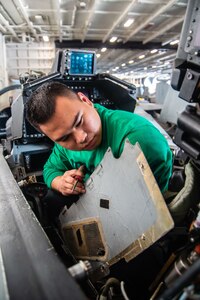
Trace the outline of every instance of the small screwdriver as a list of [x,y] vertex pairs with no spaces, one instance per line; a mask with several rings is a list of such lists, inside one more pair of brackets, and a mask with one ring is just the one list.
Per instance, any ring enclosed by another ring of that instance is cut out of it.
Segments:
[[[75,175],[75,177],[74,177],[76,180],[72,188],[72,191],[74,191],[78,183],[78,182],[82,182],[83,181],[83,177],[79,175]],[[82,165],[77,169],[83,173],[84,176],[85,173],[85,167],[86,166]]]

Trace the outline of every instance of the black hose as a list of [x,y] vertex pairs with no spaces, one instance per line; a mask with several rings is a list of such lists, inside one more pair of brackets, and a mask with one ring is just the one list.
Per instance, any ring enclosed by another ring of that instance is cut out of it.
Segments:
[[0,90],[0,96],[5,93],[11,90],[20,89],[21,89],[21,85],[19,84],[13,84],[15,85],[11,85],[4,88]]
[[163,293],[159,299],[160,300],[170,300],[185,288],[197,274],[200,274],[200,259],[198,259],[188,270],[184,272],[182,276],[177,279],[172,286]]

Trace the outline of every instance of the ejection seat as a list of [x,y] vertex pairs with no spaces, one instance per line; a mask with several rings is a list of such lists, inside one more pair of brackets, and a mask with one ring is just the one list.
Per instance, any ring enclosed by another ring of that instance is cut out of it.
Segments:
[[198,203],[200,203],[200,171],[195,164],[191,161],[186,164],[185,169],[185,180],[184,185],[179,192],[173,192],[167,191],[165,195],[164,196],[168,206],[170,212],[174,220],[175,224],[181,224],[193,210],[195,213],[195,207],[196,209]]
[[[194,163],[188,162],[184,168],[185,178],[183,178],[182,172],[180,169],[177,171],[178,175],[173,177],[172,178],[171,185],[172,191],[168,191],[164,196],[167,204],[175,223],[178,224],[182,223],[189,213],[191,209],[194,209],[196,205],[200,202],[200,172]],[[175,130],[177,126],[177,120],[179,116],[184,110],[188,104],[187,102],[178,97],[180,91],[175,91],[170,85],[166,91],[166,95],[164,101],[163,107],[160,114],[158,121],[159,123],[164,124],[165,129],[170,134],[175,132],[172,129],[172,126]],[[170,128],[168,130],[166,124],[170,125]],[[175,187],[176,184],[180,188]]]

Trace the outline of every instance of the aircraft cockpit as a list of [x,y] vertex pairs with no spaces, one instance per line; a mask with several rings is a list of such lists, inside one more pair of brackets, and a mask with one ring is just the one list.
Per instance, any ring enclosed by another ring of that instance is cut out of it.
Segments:
[[[135,85],[105,73],[96,73],[96,55],[94,51],[78,49],[66,49],[57,51],[51,71],[48,75],[22,76],[19,84],[0,91],[0,95],[12,89],[16,89],[17,95],[10,103],[10,107],[0,113],[1,128],[0,181],[1,190],[0,203],[0,275],[1,279],[0,298],[5,299],[109,299],[136,299],[140,300],[157,299],[198,299],[200,288],[198,278],[200,270],[200,220],[199,205],[200,187],[199,183],[200,175],[199,165],[200,155],[199,128],[200,120],[199,99],[200,42],[199,38],[200,10],[199,0],[189,1],[171,81],[172,88],[179,92],[179,97],[190,103],[178,117],[174,133],[167,129],[155,114],[147,114],[138,104]],[[100,165],[96,168],[86,183],[87,194],[81,196],[69,209],[64,206],[57,220],[50,220],[44,199],[48,189],[43,180],[43,167],[53,149],[53,142],[27,122],[25,108],[31,94],[45,82],[60,82],[76,92],[83,92],[92,102],[114,110],[123,110],[142,115],[150,120],[165,137],[171,149],[174,159],[173,173],[167,193],[162,194],[139,146],[132,146],[127,139],[120,159],[113,158],[111,148],[107,150]],[[134,179],[131,175],[130,165],[134,170]],[[100,190],[102,181],[105,188]]]

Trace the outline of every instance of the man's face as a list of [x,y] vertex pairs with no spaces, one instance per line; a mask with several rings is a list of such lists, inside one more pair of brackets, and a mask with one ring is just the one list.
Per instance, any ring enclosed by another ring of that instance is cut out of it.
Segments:
[[56,107],[54,115],[50,119],[49,121],[44,124],[40,125],[40,130],[52,140],[67,149],[80,151],[83,150],[92,150],[96,148],[101,143],[102,135],[102,129],[101,120],[91,101],[87,97],[81,93],[77,93],[80,99],[71,99],[71,100],[64,96],[58,96],[56,100]]

